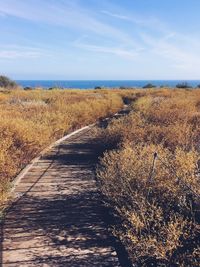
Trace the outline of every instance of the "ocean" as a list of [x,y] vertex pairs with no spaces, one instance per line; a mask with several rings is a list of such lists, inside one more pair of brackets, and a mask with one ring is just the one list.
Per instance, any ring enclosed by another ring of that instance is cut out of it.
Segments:
[[91,89],[93,89],[96,87],[107,87],[111,88],[122,87],[137,87],[141,88],[147,84],[150,83],[154,85],[160,87],[158,86],[176,87],[177,83],[187,82],[190,86],[195,87],[200,84],[200,80],[184,80],[186,81],[180,80],[17,80],[16,82],[23,87],[42,87],[47,89],[52,87],[67,88]]

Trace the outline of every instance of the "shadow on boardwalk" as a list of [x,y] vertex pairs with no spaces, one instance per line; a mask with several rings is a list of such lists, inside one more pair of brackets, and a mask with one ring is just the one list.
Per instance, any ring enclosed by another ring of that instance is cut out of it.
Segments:
[[37,162],[30,171],[26,175],[16,189],[16,193],[24,194],[19,199],[10,209],[6,217],[3,229],[3,251],[2,266],[62,266],[77,267],[86,266],[90,267],[117,266],[127,267],[131,266],[127,258],[127,254],[118,241],[109,233],[108,229],[110,221],[108,213],[101,200],[101,195],[97,188],[94,173],[94,167],[101,152],[101,149],[90,132],[84,132],[79,135],[69,139],[53,149]]

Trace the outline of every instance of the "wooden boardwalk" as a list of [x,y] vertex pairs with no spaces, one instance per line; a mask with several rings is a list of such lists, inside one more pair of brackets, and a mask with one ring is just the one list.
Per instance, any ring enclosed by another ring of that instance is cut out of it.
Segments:
[[94,167],[97,161],[99,150],[91,129],[82,131],[49,150],[46,154],[35,163],[17,186],[15,191],[20,197],[11,207],[6,217],[2,230],[2,247],[1,262],[3,267],[34,266],[50,266],[54,267],[59,266],[79,267],[83,266],[90,267],[102,267],[100,266],[115,267],[122,266],[123,260],[119,260],[116,251],[116,245],[114,239],[108,231],[106,221],[107,213],[101,201],[101,197],[96,184],[94,173]]

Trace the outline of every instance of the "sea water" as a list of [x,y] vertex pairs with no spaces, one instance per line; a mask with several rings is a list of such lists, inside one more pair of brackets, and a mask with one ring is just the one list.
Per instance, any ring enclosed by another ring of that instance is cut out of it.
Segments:
[[156,86],[177,87],[175,86],[179,83],[187,82],[190,86],[195,87],[199,85],[200,84],[200,80],[185,80],[187,81],[179,80],[17,80],[17,83],[23,87],[37,87],[50,88],[54,87],[63,88],[70,88],[89,89],[93,89],[96,87],[108,87],[112,88],[121,87],[137,87],[141,88],[147,84],[150,83]]

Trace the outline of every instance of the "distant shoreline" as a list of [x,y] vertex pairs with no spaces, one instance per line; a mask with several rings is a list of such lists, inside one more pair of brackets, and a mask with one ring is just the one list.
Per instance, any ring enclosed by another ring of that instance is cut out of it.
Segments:
[[35,87],[50,88],[54,87],[63,88],[68,88],[73,89],[71,88],[88,89],[93,89],[96,87],[116,88],[123,87],[129,88],[130,87],[134,87],[141,88],[147,84],[150,83],[158,87],[162,86],[171,88],[172,87],[176,87],[177,84],[185,82],[191,86],[196,87],[200,84],[200,80],[16,80],[16,81],[20,86],[25,87]]

